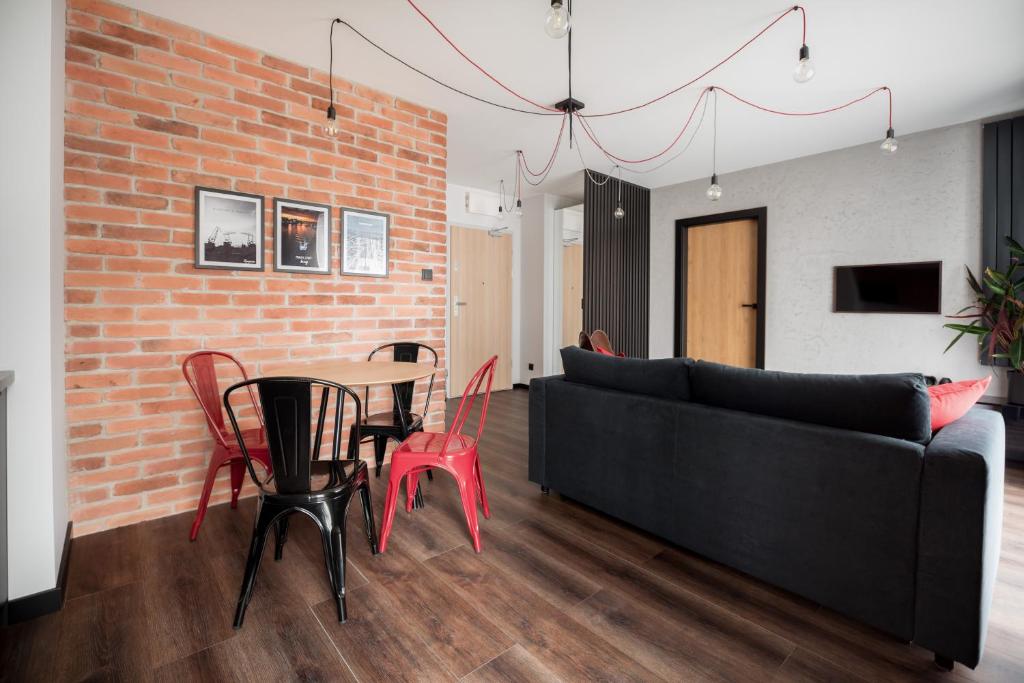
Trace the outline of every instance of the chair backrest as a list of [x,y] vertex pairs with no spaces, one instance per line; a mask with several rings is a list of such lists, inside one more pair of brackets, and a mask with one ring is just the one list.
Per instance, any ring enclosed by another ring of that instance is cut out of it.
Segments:
[[476,437],[477,442],[482,435],[486,417],[495,369],[498,361],[498,356],[494,355],[481,367],[470,380],[460,400],[459,406],[454,419],[446,435],[440,454],[443,456],[454,436],[462,434],[462,429],[470,413],[483,384],[484,387],[484,396]]
[[606,332],[600,329],[595,329],[590,335],[590,339],[592,346],[601,348],[613,354],[616,353]]
[[[424,350],[433,357],[433,368],[438,368],[438,355],[435,349],[425,344],[414,342],[394,342],[379,346],[369,353],[368,360],[372,360],[377,353],[389,348],[392,348],[392,360],[396,362],[408,362],[415,363],[419,361],[420,349]],[[397,415],[408,415],[412,409],[412,402],[415,390],[415,380],[394,385],[393,396],[393,412]],[[424,409],[422,415],[427,416],[434,380],[434,375],[430,375]],[[364,404],[368,406],[369,402],[369,389],[367,386]]]
[[[221,395],[216,366],[218,361],[233,364],[244,381],[249,379],[245,369],[235,357],[225,352],[213,351],[199,351],[191,354],[184,359],[181,371],[204,412],[209,430],[220,445],[227,447],[227,431],[221,406]],[[249,390],[250,399],[261,425],[263,421],[254,390]]]
[[[331,459],[338,460],[340,456],[342,434],[348,431],[342,429],[346,411],[346,399],[351,398],[354,408],[352,434],[349,438],[348,457],[352,459],[358,458],[359,426],[361,415],[361,404],[357,394],[346,386],[323,380],[298,377],[271,377],[243,381],[232,386],[225,392],[223,401],[253,481],[266,492],[269,480],[260,481],[249,454],[249,445],[244,440],[230,400],[232,393],[244,388],[256,387],[264,415],[267,443],[273,471],[274,492],[282,494],[307,493],[311,491],[311,461],[319,459],[328,410],[330,406],[332,389],[335,394],[331,446]],[[320,394],[315,426],[313,420],[313,409],[316,395]]]
[[579,332],[579,339],[578,344],[579,348],[589,351],[594,351],[590,336],[584,331]]

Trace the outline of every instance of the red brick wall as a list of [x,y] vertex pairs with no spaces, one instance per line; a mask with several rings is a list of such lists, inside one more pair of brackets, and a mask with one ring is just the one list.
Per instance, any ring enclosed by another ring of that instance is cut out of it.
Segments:
[[[337,357],[362,358],[377,344],[402,339],[421,340],[437,348],[444,365],[446,130],[446,115],[367,87],[336,79],[335,96],[341,132],[335,140],[320,133],[328,96],[327,74],[148,14],[98,0],[68,0],[65,133],[67,388],[70,509],[78,535],[195,508],[212,443],[199,410],[181,375],[183,356],[197,349],[222,349],[237,355],[253,376],[289,361]],[[265,196],[265,272],[204,271],[193,268],[193,188],[199,184]],[[333,268],[331,277],[272,272],[272,213],[274,196],[333,205]],[[339,206],[372,209],[392,215],[389,279],[339,276]],[[443,381],[437,382],[430,424],[443,422]],[[213,501],[224,501],[229,487],[220,480]],[[419,270],[434,268],[434,282],[420,282]]]

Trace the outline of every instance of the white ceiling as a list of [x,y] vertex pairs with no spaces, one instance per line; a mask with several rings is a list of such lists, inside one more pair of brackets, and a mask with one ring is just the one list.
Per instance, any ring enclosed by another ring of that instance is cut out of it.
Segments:
[[[810,83],[796,84],[791,76],[800,43],[800,14],[792,13],[737,58],[700,82],[721,85],[744,97],[781,110],[815,110],[846,101],[882,84],[893,88],[896,136],[1024,109],[1024,0],[856,0],[807,0],[808,42],[818,73]],[[789,6],[779,0],[696,1],[692,0],[576,0],[574,4],[574,96],[586,102],[588,112],[607,111],[645,101],[691,78],[731,52]],[[427,72],[475,94],[512,105],[522,105],[456,55],[405,0],[214,0],[124,0],[128,5],[226,37],[288,59],[327,69],[329,19],[339,15],[383,46]],[[559,118],[521,115],[492,108],[447,91],[394,62],[339,25],[335,37],[335,70],[339,75],[445,111],[449,116],[449,182],[492,189],[500,178],[513,181],[514,149],[523,149],[532,168],[543,167],[557,134]],[[552,103],[566,97],[566,41],[549,39],[542,29],[547,0],[415,0],[469,56],[534,101]],[[833,114],[808,119],[762,114],[720,95],[718,123],[718,171],[726,172],[883,139],[886,126],[885,95]],[[591,121],[604,147],[625,158],[646,157],[662,149],[677,133],[700,92],[700,83],[642,111]],[[656,172],[640,175],[624,171],[622,177],[651,188],[711,175],[711,110],[689,152]],[[570,192],[579,187],[580,158],[564,143],[544,191]],[[604,172],[611,167],[585,138],[580,148],[589,166]]]

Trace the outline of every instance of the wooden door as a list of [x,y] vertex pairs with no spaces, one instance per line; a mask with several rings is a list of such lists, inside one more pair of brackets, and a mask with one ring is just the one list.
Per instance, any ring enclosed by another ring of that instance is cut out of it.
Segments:
[[583,320],[582,300],[583,296],[583,246],[578,244],[573,244],[563,247],[563,259],[562,282],[563,289],[562,310],[562,333],[561,346],[575,346],[578,342],[579,334],[582,330]]
[[450,244],[451,286],[449,297],[450,309],[450,373],[448,385],[449,397],[461,396],[467,384],[477,370],[493,355],[499,355],[493,386],[494,390],[511,389],[511,350],[512,238],[508,235],[491,236],[486,230],[452,226]]
[[704,225],[691,225],[686,231],[686,270],[685,350],[688,357],[744,367],[755,367],[757,363],[758,223],[752,218]]

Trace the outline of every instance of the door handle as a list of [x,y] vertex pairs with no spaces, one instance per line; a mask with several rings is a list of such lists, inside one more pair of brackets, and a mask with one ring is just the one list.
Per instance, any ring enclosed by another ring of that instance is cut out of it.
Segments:
[[456,306],[466,306],[467,304],[467,302],[460,301],[457,301],[453,304]]
[[739,306],[746,308],[758,309],[758,304],[755,302],[753,303],[748,303],[742,304]]

